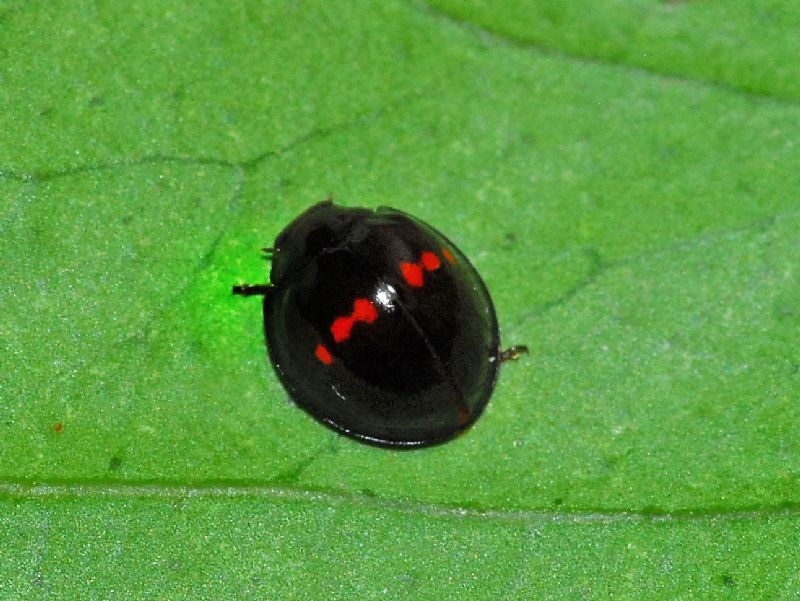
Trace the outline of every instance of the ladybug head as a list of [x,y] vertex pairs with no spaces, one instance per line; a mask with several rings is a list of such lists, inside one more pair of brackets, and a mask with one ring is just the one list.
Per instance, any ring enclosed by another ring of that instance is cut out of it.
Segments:
[[294,220],[280,233],[275,242],[270,279],[273,286],[280,285],[282,281],[320,255],[342,246],[350,240],[357,225],[363,218],[371,214],[371,211],[363,209],[349,209],[335,206],[330,199],[313,205]]

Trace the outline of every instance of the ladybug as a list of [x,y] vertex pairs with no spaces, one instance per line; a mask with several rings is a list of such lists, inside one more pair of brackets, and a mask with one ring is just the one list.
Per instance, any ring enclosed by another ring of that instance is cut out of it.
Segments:
[[265,249],[272,261],[269,285],[234,285],[234,295],[262,295],[265,336],[272,365],[294,402],[316,419],[339,432],[363,442],[386,447],[411,448],[443,443],[469,428],[483,412],[495,385],[500,363],[528,350],[520,345],[501,352],[498,326],[494,306],[482,279],[463,253],[439,231],[406,213],[390,208],[344,208],[326,200],[307,209],[279,234],[272,248]]

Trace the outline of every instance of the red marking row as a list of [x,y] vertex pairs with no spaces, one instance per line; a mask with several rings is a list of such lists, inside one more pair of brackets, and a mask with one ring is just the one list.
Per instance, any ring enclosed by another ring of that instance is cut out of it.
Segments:
[[351,315],[336,318],[330,328],[332,334],[334,339],[337,343],[347,340],[349,338],[353,325],[358,322],[372,323],[377,319],[378,315],[377,309],[369,299],[359,299],[354,300],[354,307]]
[[[336,318],[331,325],[330,330],[336,343],[343,342],[349,338],[353,327],[355,323],[362,322],[369,324],[374,322],[378,316],[378,312],[375,306],[369,299],[357,298],[354,302],[353,310],[350,315]],[[322,344],[318,344],[315,350],[315,355],[323,364],[330,365],[333,361],[333,357],[330,351]]]
[[[332,323],[330,330],[336,344],[345,341],[350,337],[354,324],[361,322],[369,324],[373,323],[378,317],[378,312],[376,307],[369,299],[357,298],[354,302],[353,310],[350,315],[338,317]],[[424,271],[432,272],[440,268],[441,260],[434,252],[425,251],[421,254],[419,262],[415,263],[404,262],[400,264],[401,273],[405,281],[411,286],[417,288],[422,287],[424,283]],[[326,365],[333,364],[333,356],[326,346],[318,344],[315,350],[315,354],[319,361]],[[448,249],[442,247],[441,252],[445,259],[452,264],[456,262],[454,257]]]
[[422,253],[419,263],[412,263],[404,262],[400,264],[401,273],[406,282],[413,287],[421,287],[424,283],[424,271],[435,271],[441,266],[441,262],[438,256],[434,252],[426,251]]

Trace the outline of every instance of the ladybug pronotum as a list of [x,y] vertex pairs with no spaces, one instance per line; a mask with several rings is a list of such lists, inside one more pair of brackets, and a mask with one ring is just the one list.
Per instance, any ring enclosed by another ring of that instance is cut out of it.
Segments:
[[316,419],[343,434],[373,445],[400,448],[413,448],[445,442],[471,426],[482,413],[492,393],[501,361],[528,350],[522,345],[501,352],[498,326],[493,303],[479,274],[458,248],[440,232],[410,215],[391,208],[366,209],[338,207],[329,199],[306,210],[281,232],[270,250],[272,262],[269,285],[239,285],[232,288],[235,295],[262,295],[265,334],[271,363],[294,402]]

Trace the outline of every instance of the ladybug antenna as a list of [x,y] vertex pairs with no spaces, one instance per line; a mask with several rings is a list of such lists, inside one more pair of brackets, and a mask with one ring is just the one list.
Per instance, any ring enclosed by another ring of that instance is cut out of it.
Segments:
[[232,292],[234,295],[247,296],[265,296],[271,288],[273,286],[267,285],[255,285],[243,284],[241,285],[236,285],[232,287]]
[[526,345],[515,345],[500,351],[500,358],[501,362],[505,362],[511,360],[517,360],[522,354],[526,354],[530,351]]

